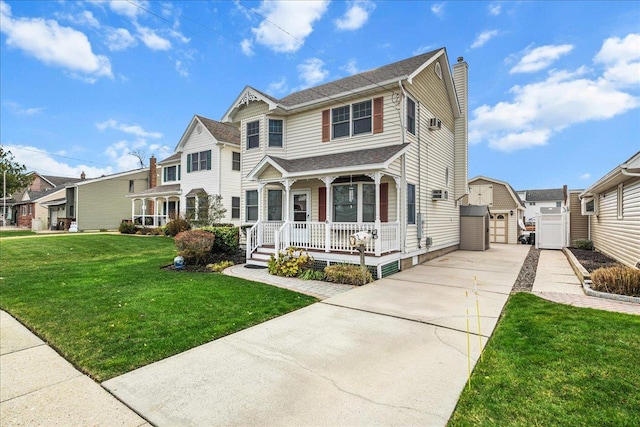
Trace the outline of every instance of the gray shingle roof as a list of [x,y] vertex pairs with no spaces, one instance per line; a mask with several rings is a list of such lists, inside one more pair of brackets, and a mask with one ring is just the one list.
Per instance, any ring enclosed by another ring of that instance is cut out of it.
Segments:
[[134,195],[152,195],[161,193],[174,192],[178,192],[180,189],[180,184],[170,184],[168,185],[164,185],[158,186],[138,192]]
[[168,163],[180,160],[182,152],[179,151],[166,158],[159,162],[158,161],[159,166],[161,164]]
[[276,102],[286,107],[290,107],[352,91],[355,91],[364,87],[375,85],[392,80],[397,80],[404,77],[408,77],[427,61],[442,49],[432,51],[390,64],[331,82],[293,93],[277,101]]
[[526,202],[533,201],[562,201],[564,198],[564,192],[562,188],[558,189],[552,189],[530,190],[526,190],[525,196]]
[[71,183],[76,182],[81,180],[80,178],[62,177],[58,176],[40,175],[44,178],[50,182],[56,187],[63,185],[67,183]]
[[232,125],[224,123],[209,119],[199,115],[195,115],[216,139],[221,142],[225,142],[240,145],[240,130],[236,127]]
[[361,150],[344,153],[340,153],[289,160],[270,156],[268,157],[289,173],[302,172],[307,172],[345,167],[350,167],[368,165],[378,165],[387,161],[403,149],[409,144],[399,144],[378,148]]

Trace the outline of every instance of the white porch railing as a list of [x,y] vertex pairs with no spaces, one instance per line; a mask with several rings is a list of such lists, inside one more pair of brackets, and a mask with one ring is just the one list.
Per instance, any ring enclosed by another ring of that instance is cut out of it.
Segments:
[[166,225],[171,219],[168,215],[134,215],[132,219],[133,223],[138,225],[151,226],[157,227]]
[[[344,223],[268,221],[266,222],[259,222],[247,231],[247,258],[261,245],[274,245],[276,250],[283,250],[290,246],[294,246],[299,248],[329,252],[352,252],[356,250],[351,246],[349,237],[357,231],[371,231],[376,229],[375,223]],[[379,255],[400,249],[400,223],[381,223],[377,230],[379,238],[370,240],[365,247],[365,253]]]

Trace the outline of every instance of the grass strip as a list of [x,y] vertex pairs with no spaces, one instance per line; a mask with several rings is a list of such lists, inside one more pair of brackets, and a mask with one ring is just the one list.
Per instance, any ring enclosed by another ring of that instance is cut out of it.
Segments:
[[471,390],[465,388],[448,426],[640,426],[640,371],[638,363],[640,351],[640,317],[631,315],[574,307],[552,303],[527,293],[517,293],[512,296],[505,307],[503,315],[484,353],[484,361],[478,363],[473,373]]

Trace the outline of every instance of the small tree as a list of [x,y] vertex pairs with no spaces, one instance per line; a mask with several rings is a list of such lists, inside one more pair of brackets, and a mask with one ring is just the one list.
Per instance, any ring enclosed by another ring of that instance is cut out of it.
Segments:
[[[0,146],[0,180],[2,190],[6,190],[6,194],[2,194],[3,199],[4,198],[8,197],[15,192],[24,189],[30,185],[35,175],[26,175],[26,166],[15,162],[13,154]],[[4,181],[6,175],[6,184]]]
[[197,218],[190,220],[192,224],[198,227],[205,227],[220,223],[220,220],[224,218],[224,215],[227,211],[222,202],[222,196],[218,195],[209,195],[205,193],[199,193],[197,197],[198,201],[197,214]]

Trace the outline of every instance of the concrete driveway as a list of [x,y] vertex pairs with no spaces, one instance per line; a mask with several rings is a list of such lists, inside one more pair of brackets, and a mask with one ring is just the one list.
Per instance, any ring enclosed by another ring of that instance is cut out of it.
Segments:
[[155,425],[351,425],[445,425],[467,380],[467,306],[473,315],[469,322],[474,335],[470,338],[472,367],[478,357],[480,344],[475,313],[474,276],[477,280],[483,347],[492,331],[528,251],[528,246],[495,245],[487,252],[458,251],[363,287],[357,288],[294,312],[107,381],[102,385]]

